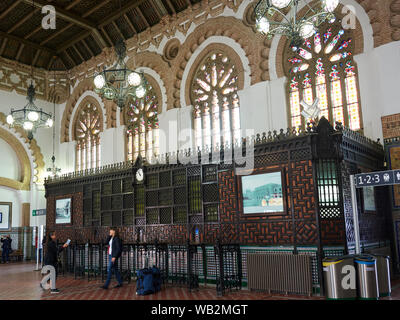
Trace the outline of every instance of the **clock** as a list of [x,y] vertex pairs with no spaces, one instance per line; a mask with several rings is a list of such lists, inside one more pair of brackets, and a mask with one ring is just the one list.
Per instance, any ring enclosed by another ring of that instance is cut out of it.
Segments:
[[136,172],[135,177],[137,182],[143,182],[144,178],[144,173],[143,168],[139,168]]

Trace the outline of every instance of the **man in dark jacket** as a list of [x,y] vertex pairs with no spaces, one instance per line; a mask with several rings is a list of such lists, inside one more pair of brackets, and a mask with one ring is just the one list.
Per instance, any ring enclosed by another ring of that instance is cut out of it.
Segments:
[[107,271],[107,279],[105,284],[100,288],[107,289],[111,281],[112,274],[114,271],[117,280],[119,284],[114,287],[117,288],[122,287],[123,282],[122,281],[120,273],[118,269],[118,260],[122,253],[122,243],[117,232],[116,228],[111,228],[109,235],[106,241],[108,245],[108,253],[109,259]]
[[[65,249],[69,245],[65,244],[64,244],[62,248],[58,249],[56,241],[56,234],[54,231],[49,233],[49,235],[46,248],[46,254],[44,260],[44,264],[46,265],[50,265],[54,267],[57,275],[58,261],[58,256],[61,251]],[[57,293],[60,291],[57,289],[53,289],[52,288],[51,293]]]
[[9,234],[5,237],[3,237],[1,238],[2,248],[2,263],[9,263],[9,255],[11,251],[11,246],[12,240]]

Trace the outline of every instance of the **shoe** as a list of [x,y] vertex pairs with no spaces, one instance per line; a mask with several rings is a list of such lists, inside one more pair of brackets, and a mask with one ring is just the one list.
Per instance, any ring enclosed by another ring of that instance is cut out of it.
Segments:
[[53,294],[54,293],[59,293],[61,292],[57,289],[51,289],[51,293]]
[[115,288],[119,288],[123,286],[122,284],[119,284],[114,287]]
[[104,286],[99,287],[102,289],[108,290],[107,289],[109,288],[107,287],[103,285]]

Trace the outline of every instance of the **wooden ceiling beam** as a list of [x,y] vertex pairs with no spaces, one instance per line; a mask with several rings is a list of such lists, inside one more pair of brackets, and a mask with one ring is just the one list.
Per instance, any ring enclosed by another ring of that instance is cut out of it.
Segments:
[[176,14],[176,11],[173,5],[170,0],[166,0],[167,3],[169,7],[174,14]]
[[14,8],[20,4],[23,0],[17,0],[4,11],[0,14],[0,20],[4,19]]
[[81,41],[85,47],[88,51],[91,56],[93,57],[95,56],[94,53],[90,48],[84,39],[82,40]]
[[18,37],[11,34],[5,33],[7,32],[0,31],[0,37],[2,37],[17,41],[31,47],[54,54],[56,53],[55,50],[49,48],[45,46],[41,46],[38,44],[34,42]]
[[74,44],[82,40],[91,35],[91,32],[89,31],[84,31],[76,37],[75,37],[70,41],[65,43],[56,50],[58,54],[64,51],[68,48],[72,46]]
[[106,28],[101,28],[102,31],[106,38],[109,42],[112,47],[114,44],[111,38],[105,29]]
[[74,0],[73,2],[65,7],[66,10],[70,10],[71,9],[75,6],[81,2],[81,0]]
[[140,8],[138,7],[137,6],[136,10],[139,14],[139,15],[141,18],[145,23],[148,29],[150,26],[150,24],[149,23],[143,14]]
[[137,34],[138,33],[136,29],[130,19],[127,15],[128,14],[124,14],[123,16],[125,20],[128,24],[135,34]]
[[59,30],[41,42],[40,45],[43,45],[60,35],[60,34],[64,32],[70,28],[75,24],[71,23],[69,24],[63,28]]
[[132,0],[126,4],[119,10],[115,13],[104,19],[98,26],[98,27],[102,27],[110,23],[114,20],[115,20],[128,11],[138,7],[147,0]]
[[33,65],[31,66],[35,66],[41,52],[41,50],[37,50],[31,64]]
[[17,60],[19,60],[22,53],[23,48],[24,50],[25,44],[21,43],[18,50],[16,57],[15,55],[15,60],[19,61]]
[[8,30],[7,29],[7,33],[11,33],[18,28],[28,20],[36,13],[40,10],[36,8],[36,9],[31,12],[25,16],[16,23]]
[[81,16],[84,18],[88,17],[90,15],[98,10],[111,1],[112,0],[105,0],[103,1],[97,5],[92,8],[84,14]]
[[35,34],[41,30],[43,30],[43,29],[41,25],[39,26],[35,29],[26,35],[25,34],[24,39],[28,39]]
[[161,20],[162,18],[162,16],[159,11],[158,5],[154,4],[154,0],[149,2],[151,3],[150,4],[153,9],[156,13],[159,19]]
[[71,63],[72,61],[72,66],[75,67],[76,65],[75,61],[73,59],[70,55],[66,49],[64,52],[66,56],[70,61]]
[[8,38],[3,38],[3,40],[0,50],[0,55],[2,55],[4,51],[8,41]]
[[114,27],[115,28],[122,39],[124,41],[126,40],[122,32],[119,28],[116,22],[114,20],[112,23]]
[[86,61],[81,53],[78,49],[75,44],[71,47],[77,52],[77,53],[80,58],[81,58],[82,62]]
[[[54,6],[57,16],[66,21],[71,22],[80,27],[91,31],[99,43],[102,47],[106,46],[105,42],[98,31],[95,24],[88,20],[70,12],[64,9],[57,6]],[[26,3],[30,5],[34,5],[40,9],[48,4],[48,2],[41,0],[31,1],[33,0],[22,0]]]

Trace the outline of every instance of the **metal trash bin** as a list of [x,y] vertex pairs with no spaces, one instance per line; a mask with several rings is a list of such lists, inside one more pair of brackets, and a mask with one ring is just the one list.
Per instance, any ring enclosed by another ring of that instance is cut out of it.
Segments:
[[[357,291],[355,283],[355,279],[351,280],[354,282],[349,284],[346,278],[351,277],[355,277],[354,258],[353,256],[342,256],[338,257],[332,257],[324,258],[322,262],[325,285],[326,297],[329,300],[355,300],[357,297]],[[342,284],[346,281],[345,285]]]
[[390,257],[386,255],[375,254],[373,255],[376,259],[377,271],[378,285],[379,293],[379,297],[386,297],[391,295],[391,289],[390,268]]
[[361,255],[355,257],[354,260],[357,272],[357,279],[358,297],[362,300],[377,300],[379,297],[377,270],[376,258],[370,255]]

